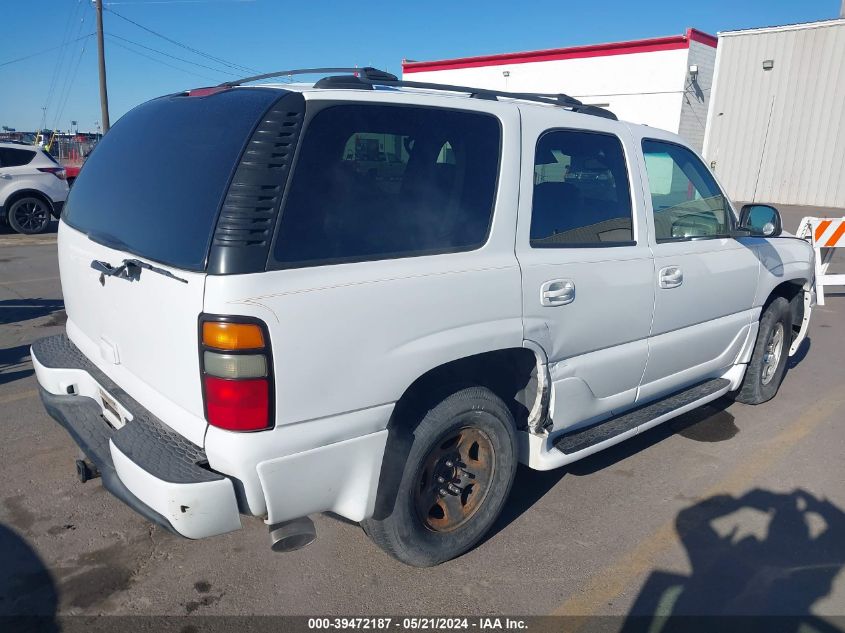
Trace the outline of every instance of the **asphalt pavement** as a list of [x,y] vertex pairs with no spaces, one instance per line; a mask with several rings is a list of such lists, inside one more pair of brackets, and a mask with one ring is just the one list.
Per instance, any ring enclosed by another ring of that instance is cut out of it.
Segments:
[[318,538],[311,546],[290,554],[272,554],[266,527],[260,519],[244,518],[241,531],[201,541],[183,540],[151,525],[103,490],[98,481],[80,484],[73,469],[78,450],[65,432],[45,414],[39,401],[27,347],[35,338],[63,331],[64,314],[56,260],[55,235],[24,237],[0,231],[0,588],[0,613],[225,615],[230,614],[371,615],[560,614],[624,616],[628,614],[787,613],[812,618],[845,615],[845,387],[845,293],[830,293],[827,306],[815,309],[809,337],[791,364],[776,399],[757,408],[721,400],[562,470],[540,473],[521,468],[505,512],[485,541],[464,556],[432,569],[413,569],[396,562],[372,545],[358,526],[329,515],[315,516]]

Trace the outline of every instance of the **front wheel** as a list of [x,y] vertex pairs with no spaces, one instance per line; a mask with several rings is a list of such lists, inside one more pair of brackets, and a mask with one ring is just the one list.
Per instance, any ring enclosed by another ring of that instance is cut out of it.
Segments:
[[788,357],[788,351],[791,344],[792,328],[790,305],[786,298],[776,297],[765,309],[760,320],[757,340],[742,384],[734,399],[745,404],[760,404],[773,398],[776,394],[785,374]]
[[500,513],[513,483],[517,462],[515,426],[512,415],[503,401],[487,388],[471,387],[452,394],[427,412],[413,431],[413,436],[391,511],[385,517],[368,519],[361,524],[369,537],[386,552],[404,563],[419,567],[433,566],[466,552],[478,542],[490,528]]
[[10,225],[16,232],[24,234],[38,234],[44,232],[49,226],[51,219],[51,212],[47,203],[40,199],[35,197],[25,197],[14,202],[9,208],[7,218]]

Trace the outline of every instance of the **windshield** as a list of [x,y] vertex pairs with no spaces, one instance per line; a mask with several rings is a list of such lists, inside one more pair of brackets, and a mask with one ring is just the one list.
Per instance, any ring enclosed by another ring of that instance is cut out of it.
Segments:
[[71,226],[85,233],[93,240],[162,263],[187,270],[200,271],[205,269],[207,255],[221,203],[245,145],[261,117],[283,93],[277,90],[248,88],[229,90],[203,97],[172,95],[145,103],[123,116],[92,152],[72,189],[63,218]]

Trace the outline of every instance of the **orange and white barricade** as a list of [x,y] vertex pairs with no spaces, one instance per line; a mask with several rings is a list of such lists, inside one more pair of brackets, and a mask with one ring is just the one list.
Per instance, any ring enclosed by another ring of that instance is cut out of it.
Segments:
[[809,240],[815,250],[815,287],[818,305],[825,305],[825,286],[845,285],[845,274],[829,274],[828,270],[835,248],[845,248],[845,217],[839,218],[828,218],[804,217],[801,222],[798,229],[797,236]]

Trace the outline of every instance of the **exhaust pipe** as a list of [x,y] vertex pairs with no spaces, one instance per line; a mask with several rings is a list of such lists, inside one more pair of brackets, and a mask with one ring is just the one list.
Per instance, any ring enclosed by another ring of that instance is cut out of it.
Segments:
[[313,521],[307,517],[299,518],[275,524],[270,526],[271,549],[276,552],[288,552],[298,550],[312,543],[316,538],[316,531]]

